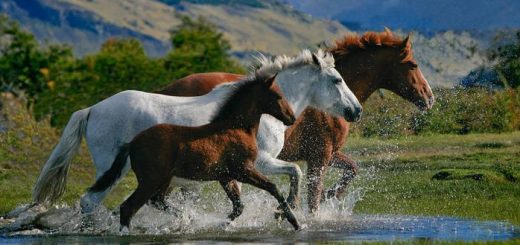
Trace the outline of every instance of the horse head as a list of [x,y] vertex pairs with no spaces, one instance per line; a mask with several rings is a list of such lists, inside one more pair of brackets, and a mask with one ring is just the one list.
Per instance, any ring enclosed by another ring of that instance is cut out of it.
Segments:
[[354,122],[360,120],[362,112],[362,106],[352,91],[348,87],[339,73],[335,68],[334,63],[334,59],[331,54],[322,52],[320,49],[317,53],[312,54],[315,75],[310,75],[304,79],[314,80],[311,91],[311,106],[321,109],[335,116],[343,117],[350,122]]
[[426,110],[431,108],[434,103],[434,96],[429,84],[418,65],[417,61],[413,58],[412,45],[410,39],[410,35],[408,35],[397,48],[395,57],[388,72],[388,82],[384,84],[385,88],[394,92],[403,98],[408,100],[416,105],[421,110]]
[[336,65],[341,74],[346,80],[347,84],[351,88],[361,101],[365,101],[375,90],[382,88],[387,89],[397,94],[403,98],[415,104],[419,109],[424,110],[431,108],[434,102],[434,97],[430,87],[422,72],[413,56],[411,40],[409,35],[403,39],[396,36],[387,28],[382,33],[368,32],[360,36],[356,35],[349,35],[342,39],[337,41],[335,46],[328,50],[333,53],[336,60]]

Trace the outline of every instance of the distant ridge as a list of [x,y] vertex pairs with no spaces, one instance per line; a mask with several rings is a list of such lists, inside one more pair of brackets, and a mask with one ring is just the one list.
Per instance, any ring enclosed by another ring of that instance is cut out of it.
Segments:
[[[185,1],[169,0],[24,0],[1,0],[0,11],[20,22],[23,27],[34,33],[42,43],[49,42],[67,43],[73,47],[77,56],[95,52],[107,38],[115,36],[137,38],[142,42],[148,54],[154,56],[163,55],[170,50],[169,37],[169,30],[180,23],[177,13],[196,17],[201,16],[216,25],[233,46],[232,54],[246,61],[251,53],[262,52],[270,54],[295,54],[302,48],[314,48],[319,43],[330,42],[352,32],[338,22],[314,18],[276,0],[191,0]],[[480,52],[481,43],[468,33],[447,31],[431,33],[426,36],[420,33],[414,34],[413,40],[415,54],[427,78],[433,86],[451,87],[457,84],[458,80],[483,63],[484,56]],[[372,30],[382,31],[382,26]],[[322,8],[331,8],[330,3]]]

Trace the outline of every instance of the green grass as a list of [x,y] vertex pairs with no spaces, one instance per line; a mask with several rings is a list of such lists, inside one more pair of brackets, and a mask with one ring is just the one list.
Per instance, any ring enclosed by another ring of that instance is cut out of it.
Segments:
[[373,172],[373,176],[368,180],[363,180],[363,174],[354,185],[367,189],[363,199],[355,205],[355,213],[382,213],[424,215],[444,215],[493,220],[505,220],[520,226],[520,131],[506,134],[439,135],[427,136],[412,136],[404,138],[387,140],[359,138],[350,138],[345,151],[351,153],[355,159],[359,159],[363,172]]

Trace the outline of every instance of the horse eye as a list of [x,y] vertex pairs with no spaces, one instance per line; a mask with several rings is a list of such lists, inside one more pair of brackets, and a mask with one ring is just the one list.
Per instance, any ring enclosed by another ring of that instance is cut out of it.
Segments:
[[416,63],[410,63],[411,69],[416,69],[418,66]]
[[336,78],[333,80],[334,84],[340,84],[342,81],[342,79],[340,78]]

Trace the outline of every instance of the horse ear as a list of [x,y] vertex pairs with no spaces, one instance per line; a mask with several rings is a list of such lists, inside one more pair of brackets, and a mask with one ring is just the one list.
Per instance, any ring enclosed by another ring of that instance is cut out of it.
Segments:
[[403,49],[407,49],[411,48],[411,42],[410,38],[412,34],[413,33],[409,33],[407,37],[402,41],[401,48]]
[[271,77],[266,80],[265,81],[266,86],[269,88],[273,85],[276,77],[278,73],[275,74]]
[[312,58],[314,63],[320,67],[321,67],[321,64],[319,59],[313,52],[312,54]]
[[389,28],[385,26],[384,27],[384,31],[386,34],[392,36],[390,35],[394,35],[393,34],[390,28]]

